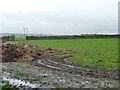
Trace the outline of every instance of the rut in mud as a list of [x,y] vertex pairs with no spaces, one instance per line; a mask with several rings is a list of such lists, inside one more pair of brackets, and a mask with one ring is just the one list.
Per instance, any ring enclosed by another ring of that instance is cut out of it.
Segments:
[[68,60],[66,58],[64,59],[57,59],[43,58],[45,59],[42,58],[37,61],[35,61],[35,63],[37,66],[41,66],[41,65],[49,68],[54,69],[66,71],[70,73],[76,74],[84,76],[88,76],[96,78],[102,78],[100,77],[105,78],[112,78],[117,80],[118,78],[118,72],[116,71],[109,71],[101,69],[89,68],[80,67],[80,66],[73,64]]

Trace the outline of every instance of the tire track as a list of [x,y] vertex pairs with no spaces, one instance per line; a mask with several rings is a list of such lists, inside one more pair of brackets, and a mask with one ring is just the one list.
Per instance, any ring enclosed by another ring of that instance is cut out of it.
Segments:
[[41,65],[46,67],[49,68],[58,70],[62,70],[67,72],[75,74],[80,75],[88,76],[96,78],[102,78],[100,77],[105,78],[112,78],[117,80],[118,78],[118,73],[117,72],[109,71],[100,69],[96,69],[90,68],[92,69],[80,67],[73,65],[69,63],[67,62],[69,61],[65,62],[67,61],[62,59],[62,61],[61,61],[57,59],[39,59],[36,63],[37,66],[41,66]]

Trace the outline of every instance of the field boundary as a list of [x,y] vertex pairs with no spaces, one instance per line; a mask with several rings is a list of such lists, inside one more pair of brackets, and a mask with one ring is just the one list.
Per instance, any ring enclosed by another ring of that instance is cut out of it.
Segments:
[[62,35],[48,36],[26,36],[26,40],[48,40],[61,39],[78,39],[91,38],[91,39],[94,38],[120,38],[120,35],[119,34],[111,35],[107,35],[93,34],[83,34],[79,35],[71,35],[73,36],[67,35]]

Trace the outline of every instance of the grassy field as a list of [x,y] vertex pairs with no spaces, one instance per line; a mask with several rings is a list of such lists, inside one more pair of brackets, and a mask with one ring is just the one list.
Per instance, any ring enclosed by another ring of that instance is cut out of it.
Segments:
[[50,48],[65,49],[69,49],[73,50],[71,52],[73,56],[73,62],[78,64],[82,66],[89,67],[96,67],[110,70],[114,70],[118,68],[118,39],[76,39],[72,40],[74,39],[68,40],[28,40],[26,41],[25,39],[17,38],[16,41],[32,44],[37,44],[39,48]]

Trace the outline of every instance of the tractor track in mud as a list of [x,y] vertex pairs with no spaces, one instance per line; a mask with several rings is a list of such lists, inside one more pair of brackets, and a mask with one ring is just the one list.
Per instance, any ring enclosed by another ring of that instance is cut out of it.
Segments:
[[46,58],[43,58],[39,59],[33,63],[37,66],[42,66],[52,69],[59,70],[71,73],[72,74],[84,76],[87,76],[97,78],[111,78],[117,80],[118,80],[118,72],[116,71],[109,71],[101,69],[94,68],[90,68],[86,67],[85,69],[85,67],[81,67],[77,65],[73,64],[67,60],[65,59],[54,59]]

